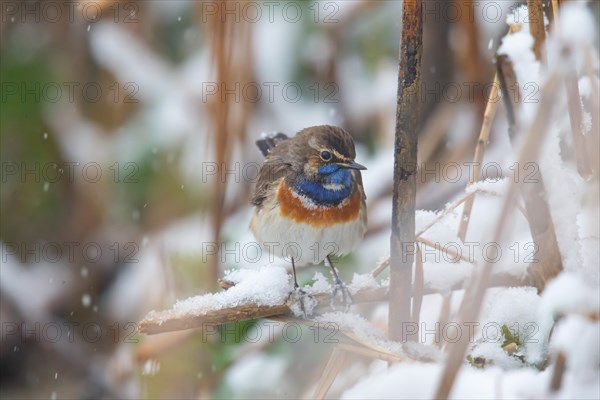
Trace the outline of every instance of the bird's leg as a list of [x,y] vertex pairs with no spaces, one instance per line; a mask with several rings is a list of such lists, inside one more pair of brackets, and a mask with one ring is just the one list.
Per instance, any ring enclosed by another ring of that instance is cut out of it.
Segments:
[[[312,314],[312,308],[315,302],[313,297],[305,291],[301,289],[297,281],[296,268],[295,269],[294,257],[291,258],[294,281],[294,292],[298,295],[299,299],[299,303],[300,309],[305,318],[310,314]],[[308,301],[309,307],[308,314],[305,305],[305,301]]]
[[[345,308],[348,309],[350,305],[353,301],[352,297],[348,288],[339,277],[331,259],[329,255],[326,257],[332,272],[333,277],[335,282],[332,294],[331,302],[332,308],[334,305],[334,301],[337,293],[339,290],[342,294],[342,300]],[[348,303],[348,299],[350,300]]]
[[300,289],[299,289],[299,285],[297,281],[296,269],[295,268],[294,258],[292,257],[291,256],[291,261],[292,265],[294,282],[294,289],[297,290],[302,290]]

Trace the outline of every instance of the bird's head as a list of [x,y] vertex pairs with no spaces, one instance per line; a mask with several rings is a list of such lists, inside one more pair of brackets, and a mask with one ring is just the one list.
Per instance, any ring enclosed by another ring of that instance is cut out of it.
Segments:
[[341,128],[327,125],[306,128],[297,134],[304,138],[297,150],[301,153],[304,165],[302,171],[304,176],[310,179],[330,181],[334,183],[342,183],[343,178],[352,176],[350,170],[364,170],[367,168],[355,161],[356,156],[354,143],[350,134]]

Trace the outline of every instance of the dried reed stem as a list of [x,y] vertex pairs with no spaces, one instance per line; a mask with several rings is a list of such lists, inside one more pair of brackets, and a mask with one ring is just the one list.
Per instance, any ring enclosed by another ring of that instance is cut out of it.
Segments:
[[[438,319],[438,323],[441,327],[445,326],[448,322],[450,317],[451,307],[453,292],[450,292],[443,296],[443,300]],[[446,342],[445,339],[445,335],[441,335],[442,340],[437,342],[437,346],[441,349]]]
[[472,260],[458,252],[454,251],[451,247],[447,246],[442,246],[438,241],[437,243],[425,238],[421,236],[417,238],[417,242],[425,245],[429,247],[445,253],[449,256],[452,260],[459,259],[465,262],[473,264],[475,260]]
[[[423,299],[424,281],[424,276],[423,261],[420,247],[417,243],[416,250],[415,283],[414,281],[412,304],[412,322],[418,325],[420,318],[420,313]],[[411,335],[409,340],[416,340],[417,337]]]
[[553,19],[553,29],[557,31],[558,33],[558,18],[559,4],[558,0],[552,0],[551,3],[552,7]]
[[422,0],[404,0],[402,7],[402,30],[400,42],[395,141],[393,200],[392,221],[390,276],[389,336],[394,341],[402,336],[402,322],[410,322],[410,302],[412,278],[412,267],[414,255],[404,253],[406,246],[414,246],[415,238],[416,171],[417,167],[417,137],[419,132],[421,100],[419,96],[421,77],[420,66],[421,62],[423,31]]
[[591,93],[589,101],[589,110],[593,110],[591,113],[591,130],[589,134],[589,156],[596,179],[598,178],[600,170],[600,154],[597,152],[600,147],[600,114],[598,111],[600,108],[600,95],[596,75],[594,69],[594,61],[592,53],[592,49],[589,46],[585,51],[585,72],[591,84]]
[[[497,72],[494,77],[493,83],[484,113],[482,125],[476,147],[475,154],[473,158],[473,172],[469,177],[469,185],[473,184],[480,179],[485,146],[489,139],[492,123],[499,103],[498,99],[499,87],[500,83]],[[466,200],[460,222],[458,234],[459,238],[464,242],[465,240],[475,196],[471,196]]]
[[[292,315],[289,304],[285,303],[272,306],[262,306],[252,303],[245,303],[233,307],[229,307],[211,311],[204,314],[197,315],[192,312],[183,314],[170,310],[150,313],[146,318],[139,323],[138,329],[141,333],[152,334],[190,329],[201,329],[208,326],[219,325],[239,321],[261,318],[271,318],[275,319],[286,318]],[[360,290],[353,295],[354,304],[388,301],[388,287],[383,286],[376,288],[368,288]],[[532,285],[526,276],[522,278],[504,274],[497,274],[492,277],[491,286],[508,286],[519,287]],[[331,292],[314,294],[317,304],[316,311],[330,311]],[[423,295],[439,293],[439,289],[425,283],[423,290]],[[451,287],[450,291],[462,289],[466,282],[462,280]],[[300,320],[304,323],[310,323],[311,320]],[[223,287],[230,287],[232,283],[227,283]]]
[[543,53],[543,46],[546,34],[545,31],[544,16],[542,4],[542,0],[527,0],[528,14],[528,19],[530,32],[534,39],[534,43],[532,49],[536,57],[536,59],[542,61]]
[[468,193],[464,195],[460,198],[456,200],[446,207],[442,212],[438,213],[432,221],[431,221],[416,234],[417,238],[423,234],[440,220],[466,201],[475,194],[475,190],[474,192]]
[[377,359],[388,362],[398,362],[403,360],[403,358],[397,355],[387,352],[382,352],[375,350],[367,348],[346,343],[342,343],[337,346],[339,349],[359,355],[365,356],[370,358]]
[[577,168],[580,176],[586,179],[590,177],[592,173],[588,157],[586,140],[584,135],[583,112],[581,98],[579,90],[577,75],[574,66],[570,67],[565,82],[567,94],[567,102],[573,142],[574,151],[577,164]]
[[555,362],[550,384],[550,390],[554,392],[560,390],[562,383],[563,376],[566,368],[566,355],[562,352],[558,352]]
[[[290,303],[284,303],[270,306],[258,305],[254,303],[246,303],[235,306],[210,311],[201,315],[175,313],[172,309],[150,314],[139,324],[139,331],[143,333],[152,334],[180,330],[199,328],[212,325],[219,325],[239,321],[260,318],[265,318],[283,315],[291,315]],[[362,289],[353,295],[354,303],[360,303],[385,301],[387,297],[388,287]],[[331,293],[320,293],[313,296],[317,302],[316,311],[330,309]]]
[[345,366],[347,354],[344,350],[340,349],[336,346],[333,350],[323,371],[322,376],[318,383],[312,398],[315,399],[324,399],[331,387],[335,379]]
[[389,267],[390,262],[390,258],[388,257],[387,257],[377,265],[378,266],[371,271],[371,275],[374,277],[376,277],[382,273],[387,267]]

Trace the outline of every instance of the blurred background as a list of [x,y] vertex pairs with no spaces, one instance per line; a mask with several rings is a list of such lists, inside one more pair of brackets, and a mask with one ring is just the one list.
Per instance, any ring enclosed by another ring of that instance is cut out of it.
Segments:
[[[296,344],[276,335],[274,342],[248,343],[235,334],[206,337],[195,331],[147,337],[137,333],[137,323],[150,310],[168,308],[178,299],[217,290],[216,281],[228,269],[254,266],[233,254],[207,252],[207,242],[231,247],[253,240],[248,229],[251,212],[249,203],[261,157],[254,143],[262,134],[278,131],[292,135],[304,127],[322,124],[342,125],[357,142],[357,160],[369,168],[363,175],[368,198],[369,226],[364,243],[356,253],[340,260],[342,277],[348,281],[354,272],[369,272],[389,251],[394,136],[401,1],[111,1],[1,1],[0,62],[1,93],[0,132],[2,165],[0,238],[2,243],[1,290],[0,394],[5,398],[86,398],[298,397],[307,393],[331,345],[313,340],[309,329]],[[432,173],[420,175],[416,207],[437,211],[464,189],[468,173],[456,179],[439,179],[441,165],[471,161],[494,71],[494,55],[507,29],[506,16],[518,1],[495,2],[501,18],[485,17],[480,7],[471,19],[454,15],[465,6],[460,2],[428,1],[424,31],[422,119],[418,166]],[[504,109],[493,126],[486,159],[506,163],[502,156],[510,148]],[[252,321],[219,328],[232,333],[263,322]],[[321,267],[305,267],[300,278],[308,283]],[[591,7],[598,20],[597,2]],[[355,366],[359,375],[367,366]]]

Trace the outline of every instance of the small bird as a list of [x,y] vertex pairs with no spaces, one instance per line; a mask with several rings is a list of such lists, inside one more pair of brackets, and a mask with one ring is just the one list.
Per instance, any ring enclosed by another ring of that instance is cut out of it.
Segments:
[[[252,202],[255,207],[251,223],[251,230],[262,248],[277,256],[291,260],[294,279],[294,289],[304,295],[297,282],[296,265],[319,264],[327,258],[335,283],[333,289],[332,304],[339,290],[342,295],[343,303],[347,306],[347,297],[351,300],[350,293],[339,277],[330,257],[348,254],[354,250],[363,238],[367,225],[366,200],[360,171],[367,168],[355,161],[355,146],[351,135],[342,128],[326,125],[304,128],[292,138],[280,132],[256,142],[265,159],[260,171]],[[301,300],[300,305],[304,312],[304,306]]]

